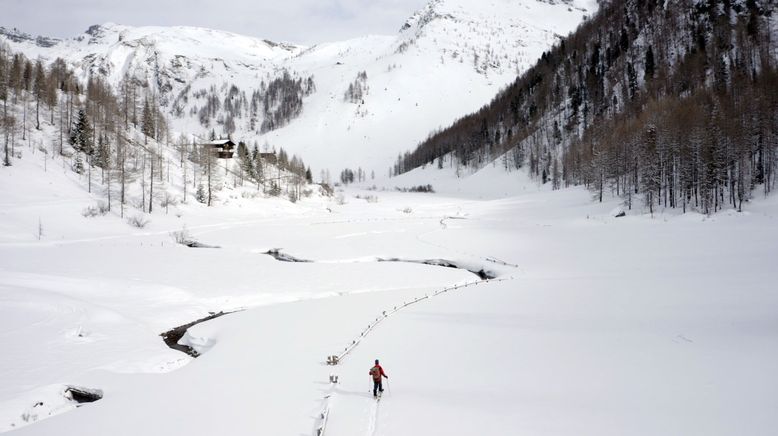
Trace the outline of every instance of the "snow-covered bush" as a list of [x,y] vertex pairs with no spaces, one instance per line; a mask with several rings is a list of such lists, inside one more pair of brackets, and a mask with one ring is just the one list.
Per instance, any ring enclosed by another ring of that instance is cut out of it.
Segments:
[[280,196],[281,192],[281,188],[279,184],[275,182],[271,182],[270,184],[270,188],[268,190],[268,195],[275,197],[276,197]]
[[334,193],[333,187],[326,183],[322,183],[321,185],[320,183],[320,194],[323,196],[331,197]]
[[207,195],[204,188],[202,184],[199,184],[195,195],[196,200],[201,203],[205,204],[207,201]]
[[177,231],[174,231],[170,233],[171,238],[177,243],[183,245],[187,245],[192,239],[190,234],[186,226],[183,226],[181,230]]
[[128,217],[127,221],[131,226],[142,229],[143,228],[151,221],[143,215],[141,214],[136,214],[136,215]]
[[106,215],[109,211],[109,209],[106,203],[102,201],[98,201],[96,205],[91,205],[85,208],[82,212],[82,216],[89,218],[92,218],[98,216],[102,216]]
[[416,192],[429,193],[433,193],[435,192],[432,186],[433,185],[428,184],[427,185],[423,185],[413,186],[409,188],[405,187],[401,188],[399,187],[395,187],[395,190],[401,192]]
[[354,197],[358,199],[363,199],[368,203],[377,203],[378,201],[378,197],[374,195],[369,195],[363,196],[358,194]]

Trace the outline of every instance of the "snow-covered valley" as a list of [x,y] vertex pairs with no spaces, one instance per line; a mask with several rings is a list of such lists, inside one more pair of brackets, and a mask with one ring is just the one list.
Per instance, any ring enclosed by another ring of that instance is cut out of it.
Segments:
[[[386,181],[387,190],[346,189],[342,201],[316,196],[294,204],[278,199],[234,199],[218,208],[178,205],[176,214],[157,211],[148,227],[137,231],[112,215],[84,219],[78,211],[95,200],[59,168],[44,174],[37,162],[22,160],[1,172],[0,339],[5,353],[0,363],[0,429],[20,434],[275,434],[396,435],[419,434],[707,434],[768,434],[776,427],[773,368],[778,352],[778,298],[774,268],[778,205],[775,197],[757,200],[743,213],[612,216],[618,202],[594,203],[585,189],[545,190],[526,180],[508,194],[484,198],[474,175],[472,192],[456,194],[468,181],[445,184],[447,170],[427,169],[428,176],[438,175],[438,194],[394,192],[391,184],[413,183],[422,176],[413,173]],[[203,354],[195,359],[166,347],[159,333],[222,310],[242,310],[190,328],[182,341]],[[466,270],[406,262],[378,262],[379,257],[411,260],[440,259],[490,271],[497,278],[486,281]],[[372,399],[368,369],[378,357],[390,377],[380,403]],[[104,398],[78,408],[62,394],[67,385],[101,390]],[[221,248],[190,248],[175,243],[169,234],[186,226],[195,240]],[[275,248],[308,262],[282,262],[264,253]],[[9,189],[14,179],[31,180],[26,189]],[[325,365],[330,355],[343,356],[338,366]]]
[[[597,147],[583,147],[594,161],[558,159],[558,152],[573,144],[561,134],[579,131],[564,105],[581,97],[581,89],[550,70],[536,74],[525,95],[554,93],[546,133],[531,133],[544,148],[516,145],[513,128],[529,128],[536,107],[518,97],[491,114],[496,126],[475,118],[411,166],[407,151],[454,120],[481,107],[535,63],[561,63],[584,83],[579,63],[597,65],[603,34],[587,18],[599,5],[592,0],[432,0],[389,35],[375,35],[306,47],[196,27],[133,27],[111,23],[93,26],[79,37],[57,40],[0,28],[0,140],[3,144],[0,184],[0,432],[23,435],[308,435],[312,436],[499,435],[772,435],[778,427],[775,366],[778,355],[778,197],[774,194],[777,130],[753,129],[734,136],[735,120],[708,119],[674,143],[650,128],[639,142],[612,141],[616,158],[605,159]],[[658,5],[598,3],[626,23],[606,37],[626,47],[655,31],[646,14],[628,11]],[[761,23],[774,26],[760,1],[732,5],[755,21],[732,21],[755,37]],[[546,51],[584,21],[591,35],[566,38],[597,55],[568,48],[568,62]],[[387,373],[381,398],[374,399],[369,371],[377,358]],[[618,76],[645,74],[654,57],[652,46]],[[631,53],[614,45],[604,48],[606,61]],[[762,110],[754,127],[776,121],[774,110]],[[690,15],[716,16],[700,3]],[[666,4],[668,18],[684,5]]]

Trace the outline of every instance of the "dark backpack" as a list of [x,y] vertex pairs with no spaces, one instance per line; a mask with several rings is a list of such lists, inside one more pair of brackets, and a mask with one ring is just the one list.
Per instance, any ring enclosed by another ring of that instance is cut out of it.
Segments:
[[375,366],[371,368],[370,373],[374,380],[380,380],[381,376],[381,372],[379,367],[377,366]]

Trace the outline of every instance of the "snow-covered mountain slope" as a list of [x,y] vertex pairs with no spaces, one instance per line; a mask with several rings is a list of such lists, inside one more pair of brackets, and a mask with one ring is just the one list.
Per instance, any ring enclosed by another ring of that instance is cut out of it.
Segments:
[[[229,132],[236,139],[283,148],[302,155],[315,169],[362,168],[384,173],[398,154],[412,148],[432,131],[450,124],[454,119],[483,105],[499,90],[527,68],[561,36],[573,30],[584,17],[593,13],[597,3],[587,1],[494,0],[487,2],[471,0],[435,0],[411,16],[395,36],[371,36],[310,47],[282,44],[221,31],[186,27],[131,27],[113,24],[94,26],[81,36],[64,40],[35,38],[13,31],[0,31],[0,39],[32,58],[64,58],[84,80],[91,74],[103,74],[118,91],[122,79],[128,77],[147,84],[173,119],[172,126],[178,132],[205,135],[213,129],[219,134]],[[305,83],[311,77],[315,89],[286,87],[281,92],[302,100],[302,109],[279,122],[265,123],[277,102],[267,101],[267,87],[285,72]],[[358,85],[361,95],[345,98],[350,85]],[[203,111],[208,99],[220,102],[215,110]],[[357,80],[363,71],[367,79]]]

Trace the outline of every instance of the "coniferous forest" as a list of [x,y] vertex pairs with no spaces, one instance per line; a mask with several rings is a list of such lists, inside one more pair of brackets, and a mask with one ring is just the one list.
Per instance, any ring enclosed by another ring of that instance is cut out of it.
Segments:
[[778,84],[775,3],[767,0],[723,1],[672,0],[665,3],[654,1],[618,0],[602,4],[599,12],[552,48],[531,68],[478,112],[465,116],[446,129],[433,134],[414,151],[398,158],[393,172],[400,173],[425,165],[452,153],[460,165],[478,168],[496,159],[509,170],[525,166],[542,183],[551,183],[555,189],[573,185],[586,185],[600,201],[606,192],[623,197],[630,208],[639,201],[652,212],[659,206],[710,213],[730,206],[739,210],[754,195],[774,190],[778,148]]

